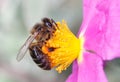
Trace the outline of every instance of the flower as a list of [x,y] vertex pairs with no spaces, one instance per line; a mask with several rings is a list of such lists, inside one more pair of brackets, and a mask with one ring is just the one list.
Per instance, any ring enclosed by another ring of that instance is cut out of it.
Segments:
[[111,60],[117,57],[120,57],[120,36],[119,38],[120,32],[120,4],[119,6],[120,1],[118,0],[84,0],[83,3],[83,20],[82,25],[79,32],[78,31],[78,36],[80,39],[82,35],[84,38],[84,43],[83,48],[87,50],[91,50],[95,52],[95,53],[84,51],[82,55],[83,55],[83,59],[80,63],[76,60],[73,64],[72,74],[69,77],[66,82],[106,82],[108,81],[105,74],[103,69],[103,65],[105,60]]

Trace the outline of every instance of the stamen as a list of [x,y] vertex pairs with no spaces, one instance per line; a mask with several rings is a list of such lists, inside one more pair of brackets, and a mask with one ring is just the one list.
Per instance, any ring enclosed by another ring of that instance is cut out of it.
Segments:
[[[46,54],[47,54],[51,64],[52,69],[54,67],[56,67],[56,70],[60,73],[64,70],[66,70],[69,65],[76,59],[79,57],[80,57],[79,54],[80,53],[82,48],[81,48],[83,44],[82,39],[77,38],[69,29],[65,21],[63,19],[62,23],[58,22],[56,23],[57,25],[57,29],[53,35],[53,36],[50,40],[49,39],[46,43],[42,48],[42,51]],[[81,53],[80,55],[82,55]]]

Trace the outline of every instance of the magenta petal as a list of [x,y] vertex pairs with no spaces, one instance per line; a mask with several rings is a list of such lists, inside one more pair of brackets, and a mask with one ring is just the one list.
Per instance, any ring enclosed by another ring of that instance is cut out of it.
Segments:
[[78,66],[77,61],[74,61],[72,70],[73,70],[71,75],[69,77],[66,82],[77,82],[78,78]]
[[88,53],[87,52],[83,54],[83,62],[82,62],[78,65],[76,64],[78,63],[74,62],[73,71],[71,75],[69,77],[67,81],[68,82],[107,82],[106,77],[103,70],[103,64],[102,60],[110,60],[117,57],[120,57],[120,36],[119,38],[120,32],[120,4],[119,6],[120,0],[84,0],[83,3],[84,1],[83,9],[84,13],[83,18],[83,22],[79,32],[78,31],[78,36],[84,36],[85,40],[84,47],[86,50],[92,50],[96,54]]
[[[89,1],[89,3],[84,3],[84,11],[85,9],[84,13],[88,12],[87,16],[86,14],[84,14],[84,18],[85,18],[82,25],[81,34],[84,30],[85,28],[85,35],[84,33],[85,39],[85,46],[84,44],[85,49],[92,50],[94,51],[105,60],[110,60],[117,57],[120,57],[120,36],[119,38],[120,32],[120,4],[119,6],[120,0],[100,0],[100,1],[93,4],[93,6],[89,5],[91,4],[90,0],[87,1]],[[92,1],[97,1],[95,0],[91,0]],[[85,2],[86,0],[84,1]]]
[[[79,67],[76,69],[78,70],[73,69],[73,73],[71,74],[66,82],[107,82],[107,80],[103,70],[103,63],[100,57],[94,54],[86,53],[84,53],[84,60],[80,65],[79,63]],[[75,66],[74,67],[78,66],[77,65],[78,64],[74,64]]]

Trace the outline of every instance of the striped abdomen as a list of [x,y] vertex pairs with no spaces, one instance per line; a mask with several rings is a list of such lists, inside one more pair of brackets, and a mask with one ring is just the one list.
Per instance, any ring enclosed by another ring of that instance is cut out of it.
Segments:
[[34,45],[29,48],[30,54],[34,62],[41,68],[45,70],[50,70],[51,68],[51,66],[47,56],[39,49],[39,46]]

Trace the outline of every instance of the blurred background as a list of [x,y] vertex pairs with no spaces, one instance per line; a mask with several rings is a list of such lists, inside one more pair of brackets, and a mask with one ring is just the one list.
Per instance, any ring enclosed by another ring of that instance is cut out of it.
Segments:
[[[67,21],[68,25],[74,34],[77,34],[77,32],[81,24],[82,18],[82,0],[0,0],[0,82],[65,82],[65,81],[70,73],[71,73],[71,66],[67,69],[69,70],[64,71],[60,74],[57,73],[54,69],[50,71],[46,71],[42,70],[34,63],[29,55],[29,53],[27,53],[23,60],[21,62],[17,62],[16,60],[16,56],[20,48],[23,44],[28,36],[31,29],[33,25],[41,20],[41,18],[46,17],[52,18],[56,21],[60,21],[63,19],[65,19]],[[106,73],[108,78],[109,78],[109,82],[119,82],[120,80],[119,76],[120,72],[120,67],[119,63],[120,63],[119,59],[115,59],[115,60],[107,62],[107,66],[105,68]]]

